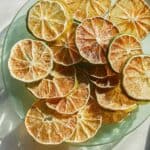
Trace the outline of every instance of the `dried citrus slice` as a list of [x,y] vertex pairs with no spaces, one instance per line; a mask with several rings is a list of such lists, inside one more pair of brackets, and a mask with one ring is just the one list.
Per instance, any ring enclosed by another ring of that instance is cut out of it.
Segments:
[[100,17],[96,17],[94,18],[86,19],[77,27],[76,34],[76,43],[80,53],[82,57],[89,61],[90,63],[95,64],[106,64],[106,52],[108,48],[109,43],[112,38],[117,35],[119,31],[118,30],[112,23]]
[[77,63],[81,61],[81,57],[75,43],[75,33],[77,25],[75,23],[71,25],[70,26],[63,35],[58,38],[55,42],[49,44],[49,45],[51,48],[53,53],[54,59],[54,61],[58,64],[64,65],[65,66],[69,66]]
[[131,58],[129,60],[126,64],[123,70],[123,87],[127,94],[131,97],[138,100],[150,100],[150,56],[146,55],[136,55],[138,56],[134,56]]
[[119,29],[121,33],[125,33],[132,34],[139,38],[140,39],[144,38],[150,31],[150,9],[148,5],[144,0],[125,0],[127,1],[122,0],[118,0],[111,10],[109,14],[109,18]]
[[128,97],[124,94],[122,88],[121,90],[120,83],[118,86],[113,89],[106,92],[104,92],[101,90],[96,89],[96,94],[97,100],[100,106],[104,108],[109,110],[120,111],[124,110],[129,111],[130,111],[136,108],[137,106],[136,101]]
[[83,21],[83,19],[88,18],[94,17],[97,16],[102,16],[100,17],[104,16],[109,9],[111,5],[111,1],[109,0],[98,0],[100,1],[94,0],[61,0],[65,2],[65,3],[68,7],[73,15],[73,17],[74,19],[79,21]]
[[18,42],[12,47],[8,63],[9,70],[12,76],[13,77],[21,81],[29,83],[30,82],[37,81],[46,77],[50,72],[53,66],[53,59],[51,49],[43,42],[29,39],[25,39]]
[[76,125],[77,121],[77,120],[76,116],[64,116],[54,111],[49,109],[46,105],[44,101],[36,101],[38,102],[34,103],[27,113],[25,120],[25,125],[28,132],[38,143],[43,144],[59,144],[63,142],[65,140],[69,138],[72,134]]
[[108,53],[108,59],[110,64],[112,68],[115,72],[119,73],[121,72],[124,65],[127,60],[128,59],[132,56],[136,55],[141,54],[143,53],[141,44],[140,43],[134,36],[128,35],[120,35],[118,36],[114,39],[110,45]]
[[38,38],[46,41],[50,41],[54,40],[62,34],[66,28],[68,23],[69,16],[67,11],[63,5],[63,4],[57,1],[46,0],[42,0],[33,5],[33,7],[29,10],[28,19],[28,27],[34,36]]
[[90,139],[95,136],[99,129],[100,129],[102,122],[102,117],[100,112],[100,108],[95,100],[91,99],[90,99],[89,103],[81,110],[76,114],[77,116],[77,123],[74,131],[71,137],[67,140],[65,141],[73,143],[79,143],[84,142]]

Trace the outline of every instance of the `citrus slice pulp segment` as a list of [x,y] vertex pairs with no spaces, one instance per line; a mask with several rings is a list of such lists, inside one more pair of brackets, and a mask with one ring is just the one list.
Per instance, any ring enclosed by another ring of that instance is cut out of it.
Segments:
[[62,34],[66,28],[66,27],[68,23],[69,16],[68,13],[63,5],[57,1],[43,0],[42,0],[33,5],[33,7],[29,10],[28,19],[28,26],[29,30],[33,33],[34,36],[38,38],[46,41],[50,41],[54,40]]
[[121,72],[124,65],[128,59],[132,56],[136,55],[141,54],[143,53],[141,44],[140,43],[134,36],[128,35],[119,35],[121,36],[117,36],[112,42],[109,48],[108,55],[108,59],[110,64],[112,68],[115,72],[119,73]]
[[77,26],[75,23],[71,25],[70,26],[66,31],[55,41],[54,42],[49,44],[49,45],[52,49],[53,54],[54,58],[54,61],[58,64],[64,65],[65,66],[69,66],[77,63],[81,61],[82,58],[81,57],[75,43],[75,33]]
[[112,23],[100,17],[96,17],[94,18],[86,19],[77,27],[76,34],[76,44],[82,57],[89,61],[90,63],[95,64],[106,64],[106,54],[110,40],[115,36],[117,35],[119,31],[118,30]]
[[69,138],[72,134],[76,125],[77,120],[76,116],[64,116],[55,112],[56,111],[51,110],[46,106],[45,101],[38,101],[34,103],[27,113],[25,120],[25,125],[28,132],[38,143],[43,144],[59,144],[63,142],[65,140]]
[[106,1],[101,0],[97,1],[98,0],[77,0],[79,1],[73,0],[63,0],[70,10],[72,14],[74,19],[79,21],[83,21],[84,19],[93,17],[98,16],[102,16],[100,17],[104,16],[109,9],[111,5],[111,1],[109,0],[104,0]]
[[132,34],[139,38],[139,39],[143,39],[150,31],[150,8],[147,3],[143,0],[125,0],[127,1],[122,0],[118,0],[111,10],[109,14],[109,18],[119,29],[121,33],[125,33]]
[[134,110],[137,106],[136,102],[135,100],[128,97],[124,94],[122,88],[121,90],[120,83],[118,86],[113,89],[106,92],[104,92],[100,90],[96,89],[96,94],[97,100],[100,106],[104,108],[105,109],[117,111],[121,111],[124,110],[129,111]]
[[46,77],[50,72],[53,66],[53,58],[51,50],[44,42],[33,40],[27,39],[25,39],[18,42],[12,47],[8,63],[9,70],[11,74],[14,78],[24,82],[30,83],[31,82],[37,81]]
[[84,142],[90,139],[95,136],[99,129],[100,129],[102,122],[102,117],[100,111],[99,111],[100,109],[96,101],[90,99],[87,105],[75,115],[77,115],[77,123],[74,131],[71,137],[67,140],[65,141],[73,143],[79,143]]
[[131,97],[137,100],[150,100],[150,56],[146,55],[137,55],[132,57],[131,57],[126,64],[123,70],[123,87],[127,94]]

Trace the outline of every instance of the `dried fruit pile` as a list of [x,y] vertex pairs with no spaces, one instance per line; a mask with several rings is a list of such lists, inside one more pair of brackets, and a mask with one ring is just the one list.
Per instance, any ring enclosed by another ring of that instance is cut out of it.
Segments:
[[97,132],[103,124],[108,124],[120,122],[134,110],[137,108],[137,100],[150,100],[150,56],[144,55],[140,41],[147,36],[150,31],[150,7],[142,0],[118,0],[111,8],[111,0],[106,0],[39,0],[29,11],[27,21],[28,28],[37,40],[28,39],[24,39],[18,42],[12,47],[8,63],[10,74],[16,79],[26,83],[28,89],[37,99],[27,113],[25,120],[25,124],[28,132],[36,141],[42,144],[59,144],[63,142],[80,143],[88,140],[95,136]]

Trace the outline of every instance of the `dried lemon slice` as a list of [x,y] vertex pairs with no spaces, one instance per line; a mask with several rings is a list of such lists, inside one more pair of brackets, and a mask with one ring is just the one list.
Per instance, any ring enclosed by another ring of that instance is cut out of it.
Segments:
[[144,0],[129,0],[123,1],[125,0],[118,0],[111,10],[109,14],[109,18],[119,29],[121,33],[125,33],[132,34],[139,38],[139,39],[143,39],[150,31],[150,9],[148,5]]
[[123,92],[119,84],[118,86],[113,89],[109,91],[105,92],[102,91],[97,89],[96,92],[96,94],[97,100],[100,106],[104,108],[109,110],[120,111],[124,110],[129,111],[134,110],[137,106],[136,101],[126,96]]
[[67,140],[65,141],[73,143],[79,143],[84,142],[90,139],[95,136],[98,131],[100,128],[102,124],[102,117],[100,111],[100,109],[96,101],[92,99],[90,99],[89,103],[81,110],[76,114],[77,116],[77,123],[74,131],[71,137]]
[[29,11],[28,17],[27,21],[29,30],[31,31],[34,36],[38,38],[46,41],[50,41],[54,40],[62,34],[66,28],[68,23],[69,17],[68,13],[63,4],[57,1],[47,0],[41,0],[32,6],[32,7]]
[[128,59],[132,56],[136,55],[141,54],[143,53],[141,44],[140,43],[134,36],[128,35],[120,35],[116,37],[112,42],[109,48],[108,55],[108,59],[110,64],[112,68],[115,72],[119,73],[121,72],[124,65],[127,60]]
[[53,59],[51,49],[43,42],[29,39],[25,39],[18,42],[12,47],[8,63],[9,70],[11,74],[14,78],[24,82],[28,83],[32,82],[37,81],[46,77],[50,72],[53,66]]
[[110,41],[113,37],[117,35],[119,31],[118,30],[112,23],[100,17],[94,17],[96,18],[86,19],[77,27],[76,34],[76,43],[80,53],[82,57],[89,61],[90,63],[95,64],[106,64],[106,54],[109,44]]
[[38,143],[43,144],[59,144],[63,142],[64,140],[69,139],[72,134],[76,125],[77,121],[77,120],[76,116],[64,116],[54,111],[49,109],[46,105],[44,101],[36,101],[38,102],[34,103],[27,113],[25,120],[25,125],[28,132]]
[[127,94],[131,97],[138,100],[150,100],[150,56],[146,55],[139,55],[131,57],[125,66],[123,70],[123,87]]

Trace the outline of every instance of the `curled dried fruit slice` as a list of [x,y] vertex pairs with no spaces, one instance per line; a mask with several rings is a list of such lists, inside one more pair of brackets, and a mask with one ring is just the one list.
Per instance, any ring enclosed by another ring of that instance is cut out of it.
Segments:
[[75,43],[75,33],[77,25],[75,24],[70,25],[67,30],[63,33],[63,35],[58,38],[55,42],[49,44],[49,45],[52,49],[53,54],[54,58],[54,61],[58,64],[60,64],[64,66],[69,66],[77,63],[81,61],[82,58],[81,57]]
[[25,39],[18,42],[12,47],[8,63],[9,70],[11,74],[14,78],[24,82],[28,83],[32,82],[37,81],[46,77],[50,72],[53,66],[53,59],[51,49],[43,42],[29,39]]
[[88,18],[94,17],[97,16],[102,16],[100,17],[104,16],[109,9],[111,5],[111,1],[109,0],[97,0],[99,1],[95,0],[63,0],[70,10],[73,16],[73,18],[79,21],[83,21],[83,19]]
[[59,144],[63,142],[65,140],[69,138],[72,134],[76,125],[77,121],[77,120],[76,116],[66,116],[59,114],[56,112],[52,110],[51,110],[46,106],[45,101],[36,101],[38,102],[34,103],[27,113],[25,120],[25,125],[28,132],[38,143],[43,144]]
[[128,59],[133,56],[136,55],[141,54],[143,53],[141,44],[140,43],[134,36],[128,35],[120,35],[116,37],[112,42],[109,48],[108,55],[108,59],[110,64],[112,68],[115,72],[119,73],[121,72],[124,65],[127,60]]
[[90,99],[90,100],[86,106],[76,114],[77,116],[77,123],[74,131],[71,137],[67,140],[65,141],[73,143],[79,143],[84,142],[90,139],[95,136],[99,129],[100,129],[102,122],[102,117],[100,111],[100,109],[96,101],[92,99]]
[[150,100],[150,56],[146,55],[136,55],[138,56],[134,56],[131,58],[129,60],[126,64],[123,70],[123,87],[127,94],[131,97],[138,100]]
[[76,34],[76,43],[80,53],[82,57],[89,61],[90,63],[95,64],[106,64],[106,52],[108,48],[110,40],[115,36],[117,35],[119,31],[118,30],[112,23],[100,17],[94,17],[96,18],[86,19],[77,27]]
[[118,0],[111,10],[109,14],[109,18],[119,29],[121,33],[125,33],[132,34],[139,38],[139,39],[143,39],[150,31],[150,8],[147,3],[143,0],[125,0],[127,1],[122,0]]
[[62,34],[66,28],[66,27],[68,23],[69,16],[68,13],[62,3],[61,3],[57,1],[46,0],[42,0],[33,5],[33,7],[29,10],[28,19],[28,26],[29,30],[33,33],[34,36],[38,38],[46,41],[50,41],[54,40]]
[[136,101],[126,96],[123,92],[119,84],[118,86],[113,89],[106,92],[101,91],[103,90],[98,90],[97,88],[96,93],[97,100],[99,104],[99,105],[105,109],[117,111],[121,111],[123,110],[130,111],[136,108],[137,106]]

